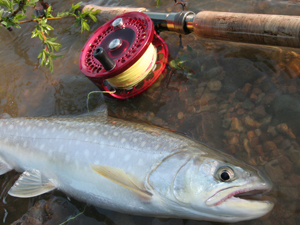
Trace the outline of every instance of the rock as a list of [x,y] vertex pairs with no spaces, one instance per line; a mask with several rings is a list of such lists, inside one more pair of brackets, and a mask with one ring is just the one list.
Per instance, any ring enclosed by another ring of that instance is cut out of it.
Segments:
[[233,145],[240,143],[239,142],[239,138],[236,136],[232,136],[234,137],[230,137],[228,141],[228,144]]
[[255,135],[254,131],[248,131],[247,134],[247,136],[249,140],[253,137],[255,137]]
[[300,176],[295,174],[291,174],[288,179],[291,183],[293,186],[300,186]]
[[257,129],[254,130],[254,131],[257,136],[259,136],[263,133],[262,132],[259,128]]
[[235,131],[239,131],[240,133],[243,129],[241,121],[237,118],[236,117],[232,120],[230,130]]
[[279,132],[285,134],[287,134],[289,129],[286,123],[282,123],[278,125],[276,126],[278,127],[276,127]]
[[263,146],[261,145],[256,145],[254,149],[260,156],[264,155],[263,148]]
[[268,133],[274,137],[277,135],[277,131],[276,131],[275,127],[271,126],[269,126],[267,132]]
[[272,141],[265,141],[263,144],[263,149],[267,152],[271,152],[277,150],[277,148],[276,144]]
[[228,138],[229,139],[231,137],[235,136],[239,137],[239,133],[234,132],[230,131],[225,131],[224,134],[224,136]]
[[256,127],[257,122],[253,120],[250,116],[246,116],[244,119],[244,123],[247,128],[252,129]]
[[288,86],[288,91],[291,95],[292,94],[297,92],[297,87],[293,85],[289,85],[291,86]]
[[257,89],[256,87],[252,89],[252,93],[256,95],[260,95],[258,94],[262,93],[262,90],[258,88]]
[[247,111],[245,109],[241,108],[240,107],[237,111],[237,115],[242,115]]
[[196,90],[195,98],[201,98],[202,95],[205,89],[203,88],[205,87],[201,87]]
[[265,107],[261,105],[259,106],[255,108],[254,108],[253,112],[253,116],[256,118],[264,118],[266,115]]
[[256,135],[256,137],[252,137],[249,141],[249,145],[253,148],[257,145],[259,144],[259,139]]
[[180,120],[184,118],[184,113],[183,112],[179,112],[177,116],[178,119]]
[[218,91],[222,88],[222,84],[221,81],[217,80],[211,80],[207,85],[210,90],[213,91]]
[[285,156],[283,156],[278,159],[280,161],[280,165],[281,167],[284,172],[289,173],[291,172],[293,167],[293,163]]
[[250,101],[252,102],[256,102],[258,97],[257,96],[256,94],[252,93],[250,96]]
[[263,93],[261,93],[257,96],[257,100],[256,100],[255,104],[259,104],[265,96],[265,93],[261,92]]
[[243,142],[244,148],[248,154],[249,156],[251,154],[252,150],[250,146],[249,147],[249,143],[248,139],[245,138]]
[[279,187],[279,189],[284,195],[285,196],[291,200],[293,200],[298,199],[299,195],[299,190],[297,188],[293,187]]
[[254,104],[248,99],[247,99],[243,102],[242,107],[247,110],[252,110],[254,108]]
[[211,79],[216,77],[218,75],[223,71],[222,67],[221,67],[217,66],[219,67],[215,67],[211,69],[210,69],[205,73],[203,74],[205,75],[207,79]]
[[246,83],[242,89],[242,91],[246,96],[248,94],[252,87],[252,84],[248,83]]
[[273,160],[266,164],[265,165],[265,169],[268,174],[270,177],[272,181],[276,182],[280,182],[284,180],[284,173],[280,166],[279,165],[278,160]]
[[229,117],[228,119],[224,119],[222,122],[222,127],[226,129],[228,129],[231,123],[231,119]]
[[285,139],[280,143],[279,148],[284,150],[290,147],[291,145],[291,141],[287,139]]
[[219,107],[220,111],[222,109],[226,109],[231,105],[224,103],[226,104],[221,104]]
[[287,135],[292,139],[296,139],[296,137],[292,131],[293,130],[289,129]]
[[269,124],[272,120],[272,116],[270,115],[268,115],[262,119],[261,122],[263,124]]
[[245,94],[245,92],[244,94],[241,90],[237,90],[235,94],[235,98],[242,102],[244,102],[247,98]]

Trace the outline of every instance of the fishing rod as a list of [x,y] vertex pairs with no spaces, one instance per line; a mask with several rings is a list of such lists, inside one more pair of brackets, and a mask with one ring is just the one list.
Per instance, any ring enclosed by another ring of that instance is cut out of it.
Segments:
[[165,42],[158,34],[158,32],[165,31],[172,31],[181,34],[188,34],[193,32],[200,37],[239,42],[258,44],[292,47],[300,48],[300,17],[296,16],[269,15],[259,14],[233,13],[224,12],[202,11],[196,14],[191,11],[183,11],[175,13],[164,13],[150,12],[145,8],[109,7],[105,7],[93,5],[85,5],[80,8],[81,12],[88,10],[100,10],[99,15],[107,22],[96,30],[86,43],[81,52],[79,63],[81,71],[103,91],[118,99],[124,99],[136,96],[148,89],[161,75],[164,75],[165,68],[168,61],[168,48]]

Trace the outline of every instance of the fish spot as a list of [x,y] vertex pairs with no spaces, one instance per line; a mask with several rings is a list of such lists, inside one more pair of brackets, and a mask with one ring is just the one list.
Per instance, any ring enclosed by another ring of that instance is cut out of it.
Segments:
[[126,138],[122,138],[121,141],[121,143],[125,143],[126,142]]
[[158,150],[160,146],[159,144],[155,146],[155,150]]
[[142,164],[144,163],[142,158],[141,157],[138,161],[138,165],[140,166],[144,165]]
[[39,128],[40,127],[44,124],[40,122],[41,123],[38,123]]
[[113,134],[114,136],[118,136],[119,133],[118,132],[114,132]]
[[60,146],[58,151],[61,152],[62,152],[62,151],[64,147],[62,144],[61,146]]
[[88,157],[90,153],[89,154],[89,150],[86,149],[84,152],[84,154],[87,158]]
[[83,132],[84,130],[84,128],[82,128],[81,127],[80,132]]
[[115,157],[115,153],[113,152],[109,155],[109,159],[113,159]]
[[68,163],[70,160],[70,156],[68,155],[67,154],[65,159]]
[[141,147],[143,147],[147,144],[146,143],[144,140],[141,144]]
[[90,130],[88,130],[87,129],[86,134],[89,134],[90,132]]
[[128,154],[129,155],[125,155],[124,160],[124,161],[128,161],[129,160],[131,156]]
[[106,131],[105,130],[104,135],[107,135],[108,133],[108,131]]
[[100,132],[97,131],[96,130],[93,134],[94,135],[96,135]]
[[21,121],[19,125],[21,126],[25,125],[24,124],[23,120],[22,123]]

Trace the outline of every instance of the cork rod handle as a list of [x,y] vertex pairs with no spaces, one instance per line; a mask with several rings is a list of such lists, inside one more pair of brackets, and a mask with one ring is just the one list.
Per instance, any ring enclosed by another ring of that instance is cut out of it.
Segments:
[[300,42],[299,38],[300,34],[300,16],[287,16],[277,15],[257,14],[233,13],[224,12],[202,11],[195,16],[193,23],[193,30],[197,36],[230,41],[251,43],[256,44],[261,44],[294,47],[300,47]]

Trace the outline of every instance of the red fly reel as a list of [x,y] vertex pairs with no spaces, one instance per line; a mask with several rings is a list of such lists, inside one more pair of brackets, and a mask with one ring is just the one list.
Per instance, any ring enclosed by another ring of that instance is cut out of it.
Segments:
[[[153,84],[162,73],[165,68],[168,58],[168,49],[166,43],[155,33],[153,22],[146,14],[138,12],[130,12],[119,16],[109,21],[97,29],[84,46],[81,53],[79,63],[81,71],[102,90],[107,92],[112,96],[119,99],[124,99],[135,96],[143,92]],[[123,76],[130,81],[123,81],[122,85],[117,85],[119,80],[123,80]],[[143,71],[144,75],[140,78],[139,71]],[[132,79],[139,79],[137,84]],[[131,87],[130,83],[135,83]]]

